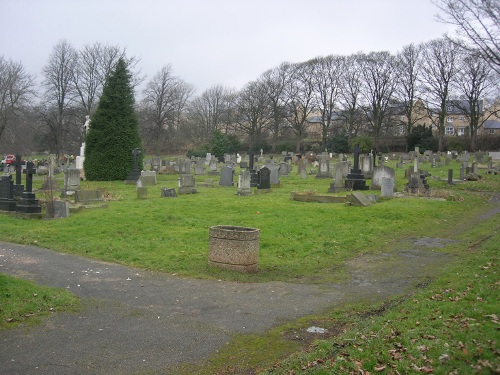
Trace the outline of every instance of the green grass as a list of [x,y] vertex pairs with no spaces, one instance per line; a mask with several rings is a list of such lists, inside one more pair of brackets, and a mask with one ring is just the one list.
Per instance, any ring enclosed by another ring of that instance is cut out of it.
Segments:
[[[423,164],[421,168],[430,170],[431,196],[387,199],[369,207],[297,202],[290,199],[291,191],[326,194],[332,179],[300,178],[295,171],[270,193],[242,197],[236,196],[236,188],[198,188],[198,194],[160,199],[160,186],[176,187],[178,175],[160,175],[157,188],[149,188],[149,199],[137,200],[135,187],[121,182],[83,182],[84,189],[100,189],[111,197],[107,208],[85,209],[60,220],[22,220],[6,215],[0,215],[1,240],[50,248],[59,251],[190,277],[255,282],[274,280],[309,283],[335,282],[344,278],[344,262],[361,254],[387,252],[403,239],[414,237],[441,237],[460,240],[459,244],[435,250],[454,254],[454,260],[440,270],[441,277],[425,289],[411,296],[401,296],[376,307],[368,301],[355,305],[347,305],[321,315],[299,319],[260,335],[238,335],[204,367],[185,369],[184,373],[215,374],[242,374],[267,368],[269,373],[363,373],[404,374],[433,369],[434,373],[473,373],[478,365],[477,373],[487,373],[489,364],[498,369],[498,333],[495,317],[498,312],[498,278],[496,272],[500,223],[497,215],[483,221],[476,219],[487,207],[492,194],[500,191],[500,176],[487,175],[480,181],[448,185],[445,181],[450,167],[458,177],[460,163],[452,162],[449,166],[431,169],[430,164]],[[261,233],[259,273],[249,275],[215,269],[207,266],[209,227],[216,225],[234,225],[260,228]],[[335,333],[330,339],[318,342],[306,351],[308,341],[300,342],[293,338],[312,322],[319,322]],[[404,168],[396,170],[396,186],[400,192],[406,183]],[[40,187],[43,181],[39,178],[35,185]],[[197,183],[206,178],[196,176]],[[41,192],[37,198],[45,199]]]
[[[402,198],[387,200],[369,207],[348,207],[343,204],[304,203],[291,200],[291,192],[315,191],[319,194],[326,194],[332,179],[318,179],[312,176],[302,180],[294,171],[290,176],[281,178],[282,183],[270,193],[241,197],[236,195],[236,188],[215,187],[211,188],[198,187],[198,194],[179,196],[175,198],[160,198],[160,186],[176,187],[178,175],[160,175],[157,187],[149,188],[149,199],[137,200],[134,186],[120,182],[83,182],[83,189],[101,189],[111,197],[107,208],[83,210],[63,220],[23,220],[0,214],[1,240],[36,245],[56,250],[134,266],[192,277],[245,281],[260,281],[275,280],[309,282],[337,281],[342,276],[341,267],[345,260],[364,252],[381,252],[387,241],[424,232],[430,234],[453,229],[458,221],[466,220],[482,208],[487,198],[486,194],[462,189],[457,185],[449,187],[443,193],[441,181],[428,180],[433,190],[435,185],[445,200]],[[233,225],[259,228],[261,232],[259,270],[257,274],[247,275],[210,268],[207,264],[209,227],[216,225]],[[478,190],[473,183],[466,183],[475,190],[494,191],[500,180],[500,176],[488,176]],[[398,191],[404,187],[404,170],[400,168],[397,172]],[[430,171],[437,175],[446,173],[443,169]],[[39,178],[34,185],[41,186],[43,181]],[[197,182],[202,182],[206,178],[197,176]],[[37,198],[45,200],[44,194],[39,193]],[[459,163],[453,163],[453,168],[459,168]]]
[[52,288],[41,286],[29,281],[22,280],[9,276],[0,273],[0,329],[14,327],[21,323],[28,324],[34,324],[39,323],[42,318],[55,312],[73,310],[77,309],[81,303],[74,295],[63,289]]
[[306,352],[299,352],[287,359],[274,365],[270,370],[258,372],[264,374],[366,374],[370,373],[393,374],[425,373],[446,374],[487,374],[498,373],[500,366],[498,287],[498,245],[500,238],[498,225],[493,235],[461,252],[461,258],[451,266],[429,287],[413,295],[389,302],[367,311],[365,306],[346,306],[324,317],[333,325],[342,325],[343,333],[331,339],[318,341]]

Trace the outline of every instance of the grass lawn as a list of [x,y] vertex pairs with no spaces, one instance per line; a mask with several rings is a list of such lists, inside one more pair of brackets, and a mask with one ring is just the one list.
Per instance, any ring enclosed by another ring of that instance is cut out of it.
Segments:
[[[106,208],[88,208],[59,220],[24,220],[0,214],[0,240],[40,246],[59,251],[189,277],[254,282],[276,280],[305,283],[337,282],[345,278],[344,267],[345,261],[366,253],[378,254],[390,250],[397,241],[413,237],[437,237],[459,240],[459,244],[435,250],[453,254],[457,260],[442,269],[438,280],[412,296],[402,296],[381,306],[353,305],[278,327],[265,335],[235,337],[232,343],[200,373],[243,373],[237,369],[252,368],[274,374],[312,373],[319,374],[342,373],[364,374],[373,373],[397,374],[425,372],[444,373],[489,373],[489,367],[498,368],[498,277],[496,273],[500,223],[499,214],[479,223],[476,217],[486,210],[492,194],[500,191],[500,175],[484,175],[482,180],[447,184],[448,169],[459,175],[460,163],[453,161],[449,166],[432,169],[430,163],[421,164],[433,175],[428,180],[431,190],[430,196],[386,199],[366,208],[336,204],[299,202],[291,200],[291,192],[315,192],[322,195],[346,195],[327,193],[332,179],[318,179],[311,175],[303,179],[294,171],[269,193],[237,196],[235,187],[198,187],[198,193],[170,198],[160,198],[160,187],[176,188],[178,175],[158,175],[158,186],[148,188],[148,199],[138,200],[134,186],[121,182],[82,182],[83,189],[99,189],[109,198]],[[217,225],[242,226],[260,228],[259,273],[243,274],[208,267],[209,227]],[[290,353],[301,348],[287,334],[312,322],[319,321],[336,328],[334,335],[285,360]],[[396,189],[402,191],[406,183],[404,168],[396,169]],[[38,176],[34,187],[40,187],[44,180]],[[198,183],[212,176],[195,176]],[[46,200],[44,193],[37,192],[37,199]],[[381,194],[368,190],[365,194]],[[62,176],[57,176],[62,187]]]

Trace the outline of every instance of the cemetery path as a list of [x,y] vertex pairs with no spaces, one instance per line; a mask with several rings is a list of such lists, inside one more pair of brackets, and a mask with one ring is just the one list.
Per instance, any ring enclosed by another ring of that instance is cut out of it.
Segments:
[[[55,313],[36,327],[19,326],[13,329],[0,331],[0,361],[2,374],[52,374],[130,374],[175,373],[176,366],[202,363],[238,333],[259,333],[296,318],[321,312],[351,301],[383,300],[395,295],[406,293],[427,282],[439,271],[439,267],[453,256],[435,249],[444,247],[454,240],[424,237],[401,240],[393,250],[379,255],[368,254],[347,262],[346,269],[352,277],[344,283],[315,285],[272,282],[255,284],[189,279],[74,256],[36,247],[0,242],[0,272],[35,281],[45,285],[66,288],[82,299],[84,308],[76,313]],[[492,214],[500,213],[500,194],[492,203]]]

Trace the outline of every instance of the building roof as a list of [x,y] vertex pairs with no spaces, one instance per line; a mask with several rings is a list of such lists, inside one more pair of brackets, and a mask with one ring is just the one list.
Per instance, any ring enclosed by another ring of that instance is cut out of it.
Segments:
[[500,131],[500,121],[494,120],[489,119],[484,122],[483,127],[485,129],[499,129]]

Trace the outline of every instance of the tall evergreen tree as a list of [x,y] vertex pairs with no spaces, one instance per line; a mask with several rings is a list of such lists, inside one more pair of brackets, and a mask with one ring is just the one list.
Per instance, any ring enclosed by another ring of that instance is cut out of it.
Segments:
[[[92,117],[86,140],[84,167],[85,175],[88,180],[97,181],[125,180],[134,166],[132,150],[136,148],[141,149],[141,142],[138,124],[138,118],[134,109],[134,94],[131,82],[131,75],[123,58],[118,61],[115,70],[106,81],[96,112]],[[142,157],[140,157],[138,168],[142,168]]]

